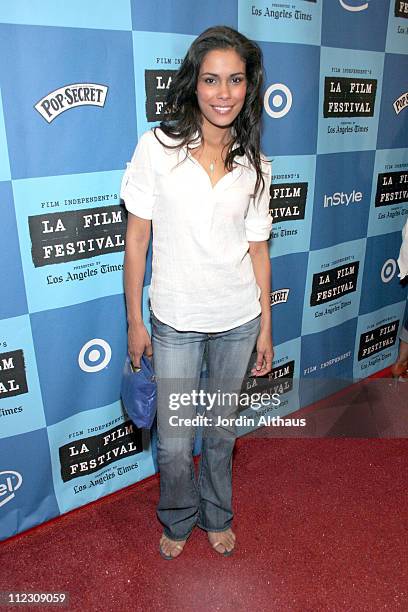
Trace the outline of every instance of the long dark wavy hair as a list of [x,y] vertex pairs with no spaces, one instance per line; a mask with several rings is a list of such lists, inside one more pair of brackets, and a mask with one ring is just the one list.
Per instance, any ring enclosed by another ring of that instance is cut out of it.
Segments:
[[260,135],[262,111],[263,59],[261,50],[258,45],[228,26],[214,26],[205,30],[193,41],[179,69],[173,78],[167,92],[164,107],[165,118],[160,122],[160,127],[167,136],[182,141],[173,146],[163,143],[156,133],[156,127],[153,132],[162,145],[172,149],[190,145],[196,132],[203,138],[201,127],[202,116],[195,94],[200,67],[206,52],[217,49],[234,49],[245,63],[247,86],[244,105],[232,124],[232,139],[225,160],[225,169],[232,171],[234,157],[245,155],[256,171],[256,179],[254,193],[256,195],[261,184],[263,193],[265,184],[261,168],[260,145]]

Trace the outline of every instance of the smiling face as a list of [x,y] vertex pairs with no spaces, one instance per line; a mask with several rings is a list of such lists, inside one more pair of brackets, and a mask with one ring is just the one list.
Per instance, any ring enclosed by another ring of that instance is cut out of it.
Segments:
[[220,128],[225,128],[231,125],[243,107],[247,88],[245,63],[234,49],[216,49],[206,53],[201,65],[197,81],[197,101],[202,114],[204,127],[206,122]]

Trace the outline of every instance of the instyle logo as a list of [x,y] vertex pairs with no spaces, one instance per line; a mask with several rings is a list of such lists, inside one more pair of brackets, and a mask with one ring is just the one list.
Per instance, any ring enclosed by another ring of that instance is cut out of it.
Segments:
[[347,206],[353,203],[358,203],[362,201],[363,196],[362,192],[359,192],[354,190],[348,194],[344,192],[335,192],[332,196],[324,195],[323,204],[325,208],[334,206],[343,205]]
[[123,251],[125,243],[126,220],[123,209],[117,205],[64,212],[30,216],[28,218],[30,235],[32,244],[32,259],[35,267],[95,257],[103,254]]
[[7,471],[0,471],[0,507],[4,505],[10,501],[15,497],[15,493],[21,486],[23,480],[21,474],[18,472],[9,470]]
[[408,106],[408,92],[404,92],[400,97],[396,99],[393,103],[394,110],[397,115],[404,109]]
[[395,344],[399,325],[399,320],[395,320],[380,326],[368,332],[361,334],[360,338],[358,356],[358,362],[381,351]]
[[72,441],[60,448],[59,453],[61,468],[61,475],[63,482],[96,472],[114,462],[139,453],[143,451],[142,432],[133,425],[129,420],[118,426],[97,435]]
[[281,221],[294,221],[304,219],[307,195],[308,191],[308,183],[303,182],[297,183],[282,183],[271,186],[270,214],[274,223]]
[[355,4],[350,3],[350,0],[339,0],[340,5],[346,10],[348,11],[355,12],[359,12],[367,9],[369,5],[368,1],[362,3],[359,1]]
[[272,306],[283,303],[286,303],[288,300],[290,289],[288,288],[284,288],[286,289],[282,289],[276,290],[270,293],[270,305]]
[[293,100],[291,90],[285,85],[281,83],[276,83],[269,86],[266,90],[264,96],[264,107],[268,115],[275,119],[281,118],[288,114],[292,106]]
[[23,351],[21,349],[9,352],[0,353],[0,399],[6,398],[22,394],[27,393],[28,389]]
[[77,83],[59,88],[48,94],[36,103],[34,107],[47,122],[50,123],[63,112],[72,108],[89,105],[103,107],[105,104],[108,88],[106,85],[90,83]]
[[406,171],[402,171],[383,173],[379,173],[377,181],[377,187],[375,199],[375,207],[379,207],[408,202],[408,172]]
[[314,306],[337,299],[346,294],[356,291],[359,268],[359,261],[353,263],[336,267],[326,271],[314,274],[312,284],[312,290],[310,300],[310,306]]
[[394,16],[396,17],[403,18],[408,18],[408,4],[407,0],[395,0],[394,12]]
[[158,121],[164,118],[164,104],[167,91],[177,70],[145,70],[145,81],[146,103],[146,115],[147,121],[152,122]]
[[375,102],[377,86],[377,79],[371,79],[340,77],[331,77],[325,77],[323,115],[325,118],[338,117],[372,117],[374,113]]

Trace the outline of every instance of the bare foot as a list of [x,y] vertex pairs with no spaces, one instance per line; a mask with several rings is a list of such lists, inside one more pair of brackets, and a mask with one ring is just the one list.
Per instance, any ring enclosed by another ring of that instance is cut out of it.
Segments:
[[181,540],[177,541],[169,539],[163,532],[160,542],[160,547],[162,552],[165,556],[169,556],[175,558],[180,555],[184,547],[186,540]]
[[234,549],[236,537],[234,533],[230,527],[229,529],[221,532],[214,532],[208,531],[208,538],[213,548],[220,554],[229,553]]

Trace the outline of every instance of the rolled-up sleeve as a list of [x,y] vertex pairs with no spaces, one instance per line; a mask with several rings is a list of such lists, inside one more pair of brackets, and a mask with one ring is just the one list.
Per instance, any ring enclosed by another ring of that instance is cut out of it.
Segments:
[[399,257],[397,261],[399,268],[399,272],[398,277],[403,280],[408,274],[408,219],[403,227],[402,234],[402,244],[400,250]]
[[262,160],[262,168],[265,185],[262,195],[257,194],[256,198],[251,198],[246,217],[245,218],[245,227],[246,237],[248,241],[261,241],[268,240],[270,235],[272,224],[272,218],[269,212],[271,175],[271,163]]
[[151,139],[154,136],[152,132],[146,132],[140,137],[137,145],[131,160],[128,164],[122,179],[120,191],[120,197],[124,200],[126,208],[129,212],[138,216],[144,219],[152,219],[153,207],[155,198],[154,193],[154,176],[150,153]]

